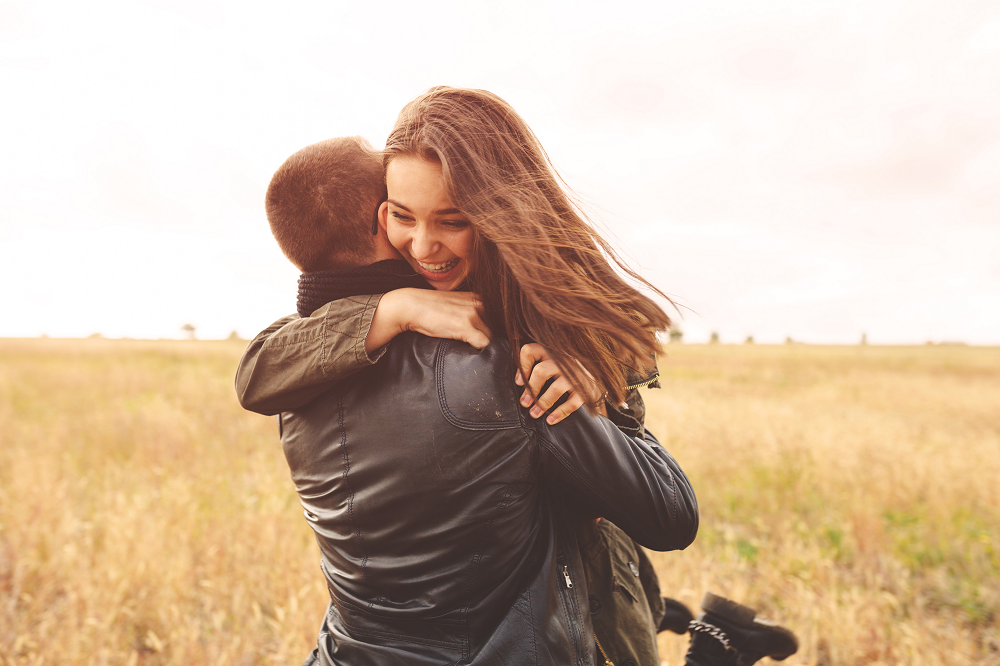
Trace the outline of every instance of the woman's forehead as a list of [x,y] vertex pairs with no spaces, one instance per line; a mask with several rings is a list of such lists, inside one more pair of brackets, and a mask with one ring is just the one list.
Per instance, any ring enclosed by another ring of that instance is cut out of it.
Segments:
[[390,203],[417,212],[432,212],[438,214],[446,214],[454,208],[445,191],[441,165],[420,157],[403,156],[393,159],[386,167],[386,182]]

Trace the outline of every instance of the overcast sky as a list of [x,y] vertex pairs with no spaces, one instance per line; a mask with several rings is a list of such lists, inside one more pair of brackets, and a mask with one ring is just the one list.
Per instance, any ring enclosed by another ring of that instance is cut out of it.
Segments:
[[276,248],[264,217],[263,196],[272,173],[293,151],[325,138],[359,133],[381,148],[401,106],[430,86],[442,84],[490,89],[509,101],[536,131],[562,175],[626,257],[644,276],[682,303],[684,338],[697,343],[716,330],[724,342],[793,340],[836,343],[921,343],[930,339],[1000,345],[1000,2],[787,1],[673,2],[277,2],[0,1],[0,331],[0,336],[37,336],[182,337],[181,325],[195,324],[199,337],[225,337],[234,329],[247,338],[294,308],[297,273]]

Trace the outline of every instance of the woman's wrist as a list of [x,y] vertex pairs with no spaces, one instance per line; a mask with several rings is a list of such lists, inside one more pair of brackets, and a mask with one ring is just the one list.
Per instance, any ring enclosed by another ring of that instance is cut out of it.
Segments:
[[601,416],[608,417],[607,402],[607,394],[605,394],[604,398],[600,400],[594,405],[594,409],[595,413]]
[[406,289],[401,289],[388,292],[381,297],[374,313],[371,324],[365,340],[365,351],[369,354],[389,343],[392,339],[405,330],[407,322],[404,315],[406,295],[402,293]]

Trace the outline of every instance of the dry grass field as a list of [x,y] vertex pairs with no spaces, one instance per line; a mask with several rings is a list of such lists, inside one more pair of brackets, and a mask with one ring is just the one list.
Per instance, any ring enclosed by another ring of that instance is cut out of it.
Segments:
[[[650,427],[687,470],[699,495],[703,522],[696,544],[682,553],[653,554],[665,593],[695,606],[706,588],[739,599],[797,631],[803,647],[789,664],[1000,664],[1000,349],[913,347],[674,346],[661,364],[665,388],[646,392]],[[243,412],[235,402],[231,377],[243,343],[80,340],[0,340],[0,664],[299,664],[311,648],[326,603],[315,544],[294,496],[272,420]],[[661,638],[662,659],[679,665],[687,639],[668,635]]]

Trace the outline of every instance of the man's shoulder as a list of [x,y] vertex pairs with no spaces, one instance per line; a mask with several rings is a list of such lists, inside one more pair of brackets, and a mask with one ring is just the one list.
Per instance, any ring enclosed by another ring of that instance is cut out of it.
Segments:
[[514,378],[514,366],[509,344],[506,340],[496,340],[481,351],[461,341],[431,338],[415,333],[408,333],[397,337],[390,345],[390,354],[415,355],[431,369],[442,412],[446,419],[454,425],[463,429],[488,430],[522,427]]

